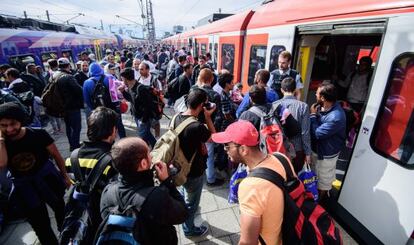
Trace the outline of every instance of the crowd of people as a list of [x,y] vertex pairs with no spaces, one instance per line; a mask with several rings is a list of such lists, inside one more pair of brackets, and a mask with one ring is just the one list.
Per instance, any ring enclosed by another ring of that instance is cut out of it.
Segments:
[[[142,244],[178,244],[175,225],[181,223],[186,237],[203,236],[208,230],[207,226],[195,226],[194,218],[201,199],[203,186],[221,186],[238,164],[246,164],[249,169],[270,168],[286,178],[286,173],[277,158],[263,151],[260,143],[262,117],[278,108],[283,108],[277,116],[281,123],[288,112],[300,127],[299,132],[286,138],[293,146],[294,154],[288,156],[295,173],[301,171],[304,164],[310,164],[317,175],[320,201],[328,196],[335,178],[336,162],[346,140],[346,116],[338,101],[337,85],[325,82],[320,85],[316,93],[317,102],[311,106],[299,100],[303,86],[299,72],[290,68],[292,57],[288,51],[280,52],[277,70],[271,71],[262,68],[256,72],[253,85],[244,94],[242,86],[227,69],[216,72],[210,54],[194,57],[184,48],[177,50],[171,47],[157,45],[117,51],[107,50],[103,61],[96,61],[93,54],[82,53],[75,72],[68,58],[48,59],[48,71],[43,72],[41,67],[28,63],[25,74],[5,65],[0,66],[3,80],[0,103],[0,168],[7,168],[14,187],[9,202],[23,213],[43,244],[58,244],[58,238],[51,228],[46,203],[54,210],[59,232],[63,227],[65,203],[63,197],[67,188],[80,180],[68,173],[74,172],[72,157],[64,160],[58,150],[53,139],[44,129],[49,122],[52,126],[54,134],[60,134],[63,128],[63,119],[71,153],[79,148],[76,156],[85,179],[101,163],[102,155],[110,155],[111,159],[100,176],[89,203],[92,211],[92,233],[96,233],[100,224],[114,207],[131,205],[139,212],[134,237]],[[280,244],[284,205],[282,191],[269,182],[248,176],[240,185],[239,194],[241,235],[239,244],[258,244],[259,235],[268,244]],[[190,116],[197,119],[183,130],[179,137],[180,147],[191,166],[186,182],[180,186],[175,186],[170,163],[152,162],[150,153],[160,136],[160,120],[163,115],[164,100],[168,97],[167,108],[183,100],[184,110],[178,112],[171,125],[176,128]],[[362,89],[367,89],[363,69],[340,84],[350,88],[348,95],[356,109],[361,109]],[[40,100],[53,83],[62,103],[62,115],[48,115],[48,107]],[[127,137],[121,120],[127,103],[137,126],[137,137]],[[87,141],[79,143],[82,124],[82,109],[87,119]],[[362,59],[360,66],[373,63]],[[33,100],[22,98],[30,92]],[[360,91],[356,99],[352,89]],[[160,185],[154,184],[154,178],[158,179]],[[354,84],[355,78],[362,81]]]

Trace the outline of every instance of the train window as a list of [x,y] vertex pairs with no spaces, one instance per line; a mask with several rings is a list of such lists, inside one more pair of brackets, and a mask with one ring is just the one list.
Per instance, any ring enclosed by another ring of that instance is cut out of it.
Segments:
[[221,69],[225,69],[229,71],[229,72],[233,74],[234,70],[234,66],[235,50],[235,45],[231,44],[224,44],[222,45],[221,54]]
[[69,59],[69,60],[71,64],[72,69],[75,69],[76,67],[74,63],[73,57],[72,55],[72,51],[68,50],[66,51],[62,51],[62,57]]
[[253,85],[254,81],[255,74],[257,70],[266,68],[265,67],[266,57],[267,46],[261,45],[252,45],[250,51],[249,67],[248,78],[248,84],[249,86]]
[[278,69],[278,57],[280,53],[286,50],[287,49],[283,46],[278,45],[274,45],[271,50],[270,59],[269,70],[270,72],[276,69]]
[[212,50],[212,43],[209,43],[209,48],[208,52],[210,52],[211,54]]
[[58,59],[58,56],[56,52],[49,52],[45,53],[42,53],[41,56],[41,60],[46,71],[47,70],[48,70],[49,65],[48,65],[47,61],[50,59]]
[[201,44],[201,54],[204,55],[206,54],[207,50],[207,45],[205,44]]
[[404,53],[396,58],[393,63],[392,69],[389,77],[386,91],[383,100],[382,105],[377,118],[371,140],[371,145],[375,151],[401,165],[408,168],[414,169],[414,93],[411,91],[414,91],[414,53]]
[[22,72],[24,72],[26,69],[26,65],[30,63],[35,63],[35,60],[33,55],[27,54],[29,55],[23,55],[10,57],[9,60],[10,65],[15,68]]

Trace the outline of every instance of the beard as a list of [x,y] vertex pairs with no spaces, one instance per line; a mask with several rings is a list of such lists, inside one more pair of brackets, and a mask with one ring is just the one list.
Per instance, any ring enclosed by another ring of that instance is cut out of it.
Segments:
[[9,133],[5,132],[1,132],[7,137],[5,138],[11,138],[15,137],[19,135],[22,129],[21,126],[19,129]]

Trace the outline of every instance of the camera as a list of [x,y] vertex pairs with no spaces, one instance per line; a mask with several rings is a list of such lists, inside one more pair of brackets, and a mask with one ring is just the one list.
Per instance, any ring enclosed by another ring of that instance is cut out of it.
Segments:
[[214,103],[210,102],[206,102],[204,105],[204,107],[208,110],[214,109],[213,108],[217,105]]

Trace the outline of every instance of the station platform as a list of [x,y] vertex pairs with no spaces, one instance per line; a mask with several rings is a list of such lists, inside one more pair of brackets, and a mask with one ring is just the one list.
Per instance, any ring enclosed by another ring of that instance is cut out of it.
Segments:
[[[228,196],[228,177],[227,182],[220,187],[207,187],[205,184],[201,197],[200,206],[196,216],[196,225],[203,224],[209,227],[209,231],[205,236],[188,239],[184,235],[180,224],[176,226],[177,233],[179,244],[185,245],[190,244],[238,244],[240,234],[239,209],[237,204],[229,204],[227,200]],[[5,245],[36,245],[40,244],[34,232],[29,224],[24,220],[18,220],[5,225],[3,231],[0,235],[0,244]],[[63,157],[66,158],[70,155],[68,142],[65,133],[57,135],[53,135],[56,144]],[[123,121],[126,128],[127,136],[136,136],[136,125],[132,117],[128,114],[123,114]],[[344,245],[351,245],[358,244],[340,227],[342,233]],[[164,116],[161,120],[161,134],[165,132],[168,127],[169,119]],[[81,141],[86,140],[86,121],[83,117],[82,122]],[[173,115],[173,109],[166,108],[165,113],[169,118]],[[57,232],[54,217],[51,220],[55,231]],[[51,132],[51,129],[47,130]]]

